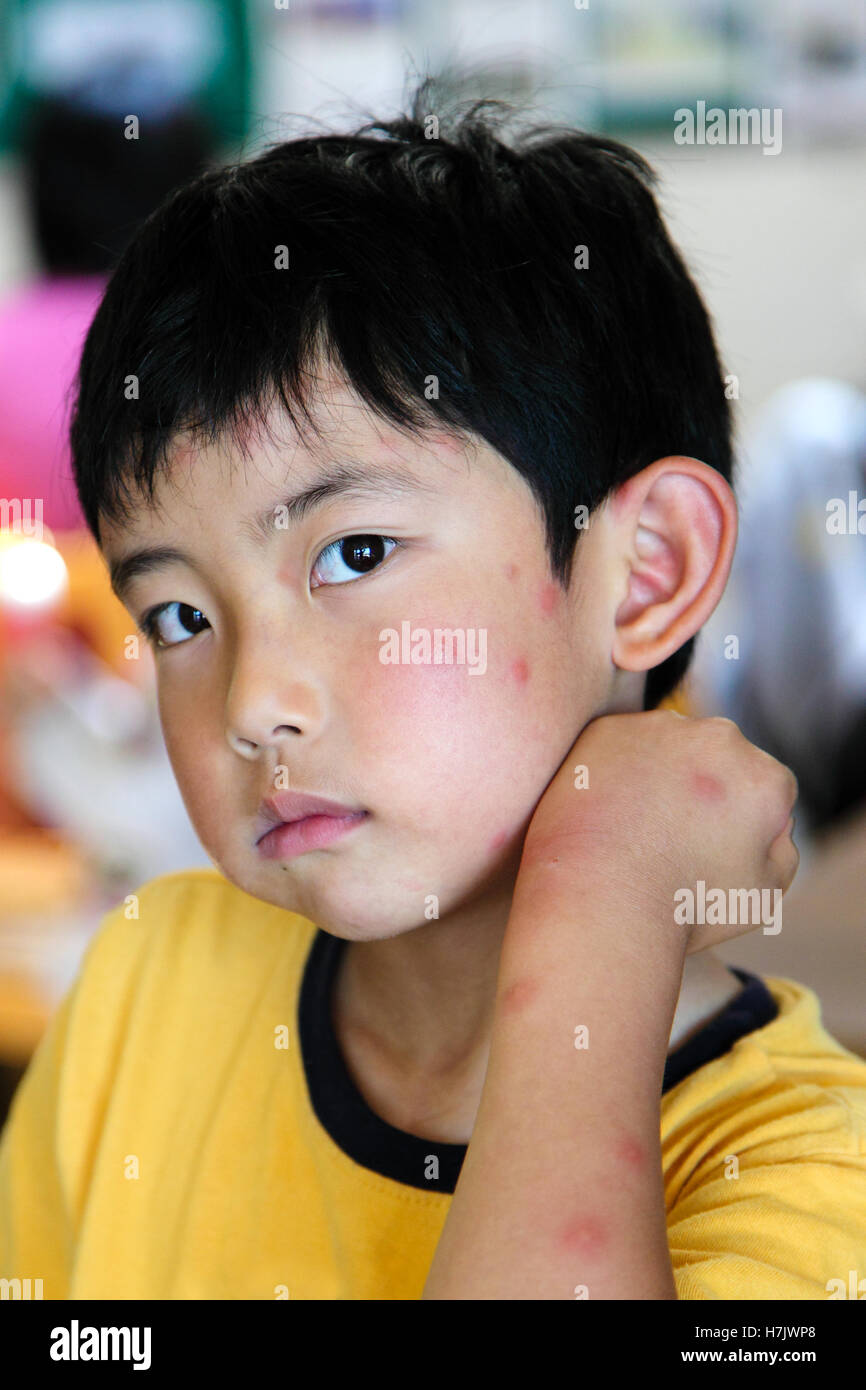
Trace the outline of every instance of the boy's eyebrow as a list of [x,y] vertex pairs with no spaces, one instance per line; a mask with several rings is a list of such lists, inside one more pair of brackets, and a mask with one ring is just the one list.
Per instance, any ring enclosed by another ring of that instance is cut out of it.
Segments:
[[[381,496],[420,492],[434,495],[439,489],[407,472],[405,465],[398,469],[379,464],[350,462],[332,465],[303,490],[280,501],[238,524],[240,529],[255,539],[266,541],[273,532],[275,512],[283,511],[289,524],[294,524],[336,495]],[[180,563],[192,566],[192,559],[186,552],[170,546],[154,546],[141,548],[111,562],[109,568],[111,588],[122,602],[134,578],[172,564]]]

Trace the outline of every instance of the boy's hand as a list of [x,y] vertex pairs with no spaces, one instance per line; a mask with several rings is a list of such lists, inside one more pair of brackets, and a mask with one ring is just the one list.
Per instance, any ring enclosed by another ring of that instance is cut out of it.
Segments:
[[685,954],[705,949],[761,926],[751,912],[740,923],[676,925],[674,914],[685,888],[696,894],[698,879],[710,890],[746,889],[788,890],[800,861],[789,832],[798,783],[788,768],[749,742],[734,723],[724,718],[687,718],[668,710],[600,716],[586,725],[539,801],[526,834],[518,882],[544,873],[578,883],[598,884],[600,872],[631,901],[646,902],[648,921],[667,920],[686,937]]

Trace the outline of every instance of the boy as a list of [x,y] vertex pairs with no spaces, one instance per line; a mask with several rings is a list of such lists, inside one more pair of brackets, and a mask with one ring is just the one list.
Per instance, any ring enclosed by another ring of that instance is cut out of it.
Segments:
[[[778,900],[795,873],[792,775],[722,720],[690,720],[656,707],[685,673],[694,636],[720,599],[736,542],[728,409],[708,315],[659,218],[643,160],[614,141],[548,130],[509,148],[483,103],[449,128],[425,83],[406,118],[347,136],[296,140],[182,189],[150,219],[116,269],[83,351],[72,447],[81,504],[131,615],[154,647],[164,737],[192,822],[216,867],[156,879],[107,916],[16,1097],[0,1155],[0,1265],[5,1276],[42,1275],[45,1298],[826,1298],[852,1268],[866,1275],[866,1066],[822,1030],[817,998],[799,983],[732,973],[706,948],[761,923],[778,931]],[[700,883],[724,893],[758,890],[776,905],[772,916],[691,923],[675,905]]]

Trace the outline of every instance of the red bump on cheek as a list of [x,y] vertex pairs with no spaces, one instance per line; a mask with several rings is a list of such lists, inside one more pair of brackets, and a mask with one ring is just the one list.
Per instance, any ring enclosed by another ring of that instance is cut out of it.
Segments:
[[539,595],[539,603],[542,613],[546,616],[550,616],[555,609],[560,592],[555,584],[545,584]]
[[607,1233],[604,1223],[592,1216],[583,1215],[570,1219],[559,1231],[559,1246],[563,1251],[584,1256],[596,1256],[605,1249],[607,1242]]
[[491,841],[489,847],[489,852],[492,853],[498,852],[507,843],[509,836],[507,831],[501,831],[496,834]]
[[693,776],[692,781],[693,791],[703,800],[709,802],[718,802],[725,799],[726,793],[724,783],[717,778],[708,774],[700,773]]
[[504,574],[510,580],[515,580],[519,573],[518,566],[512,562],[505,566]]
[[511,669],[511,673],[514,679],[518,684],[522,685],[526,683],[529,677],[529,667],[527,661],[523,658],[518,658],[512,664]]

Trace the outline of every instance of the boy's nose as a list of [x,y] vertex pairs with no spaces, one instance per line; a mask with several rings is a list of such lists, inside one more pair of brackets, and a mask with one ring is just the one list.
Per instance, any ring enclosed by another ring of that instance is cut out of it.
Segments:
[[294,673],[290,677],[270,663],[257,671],[236,669],[226,700],[225,721],[226,738],[231,749],[249,760],[256,759],[262,750],[298,736],[315,737],[323,723],[323,701],[310,683],[299,678]]
[[228,635],[222,654],[225,664],[217,677],[223,689],[211,693],[221,711],[226,740],[233,751],[250,761],[258,757],[263,749],[273,750],[275,745],[295,741],[302,734],[307,742],[318,735],[326,720],[330,703],[323,671],[323,651],[283,611],[265,607],[247,612],[245,622]]
[[237,734],[232,729],[227,729],[227,740],[231,749],[250,761],[258,757],[262,748],[277,742],[287,735],[301,733],[301,729],[295,726],[285,725],[275,726],[271,737],[258,742]]

